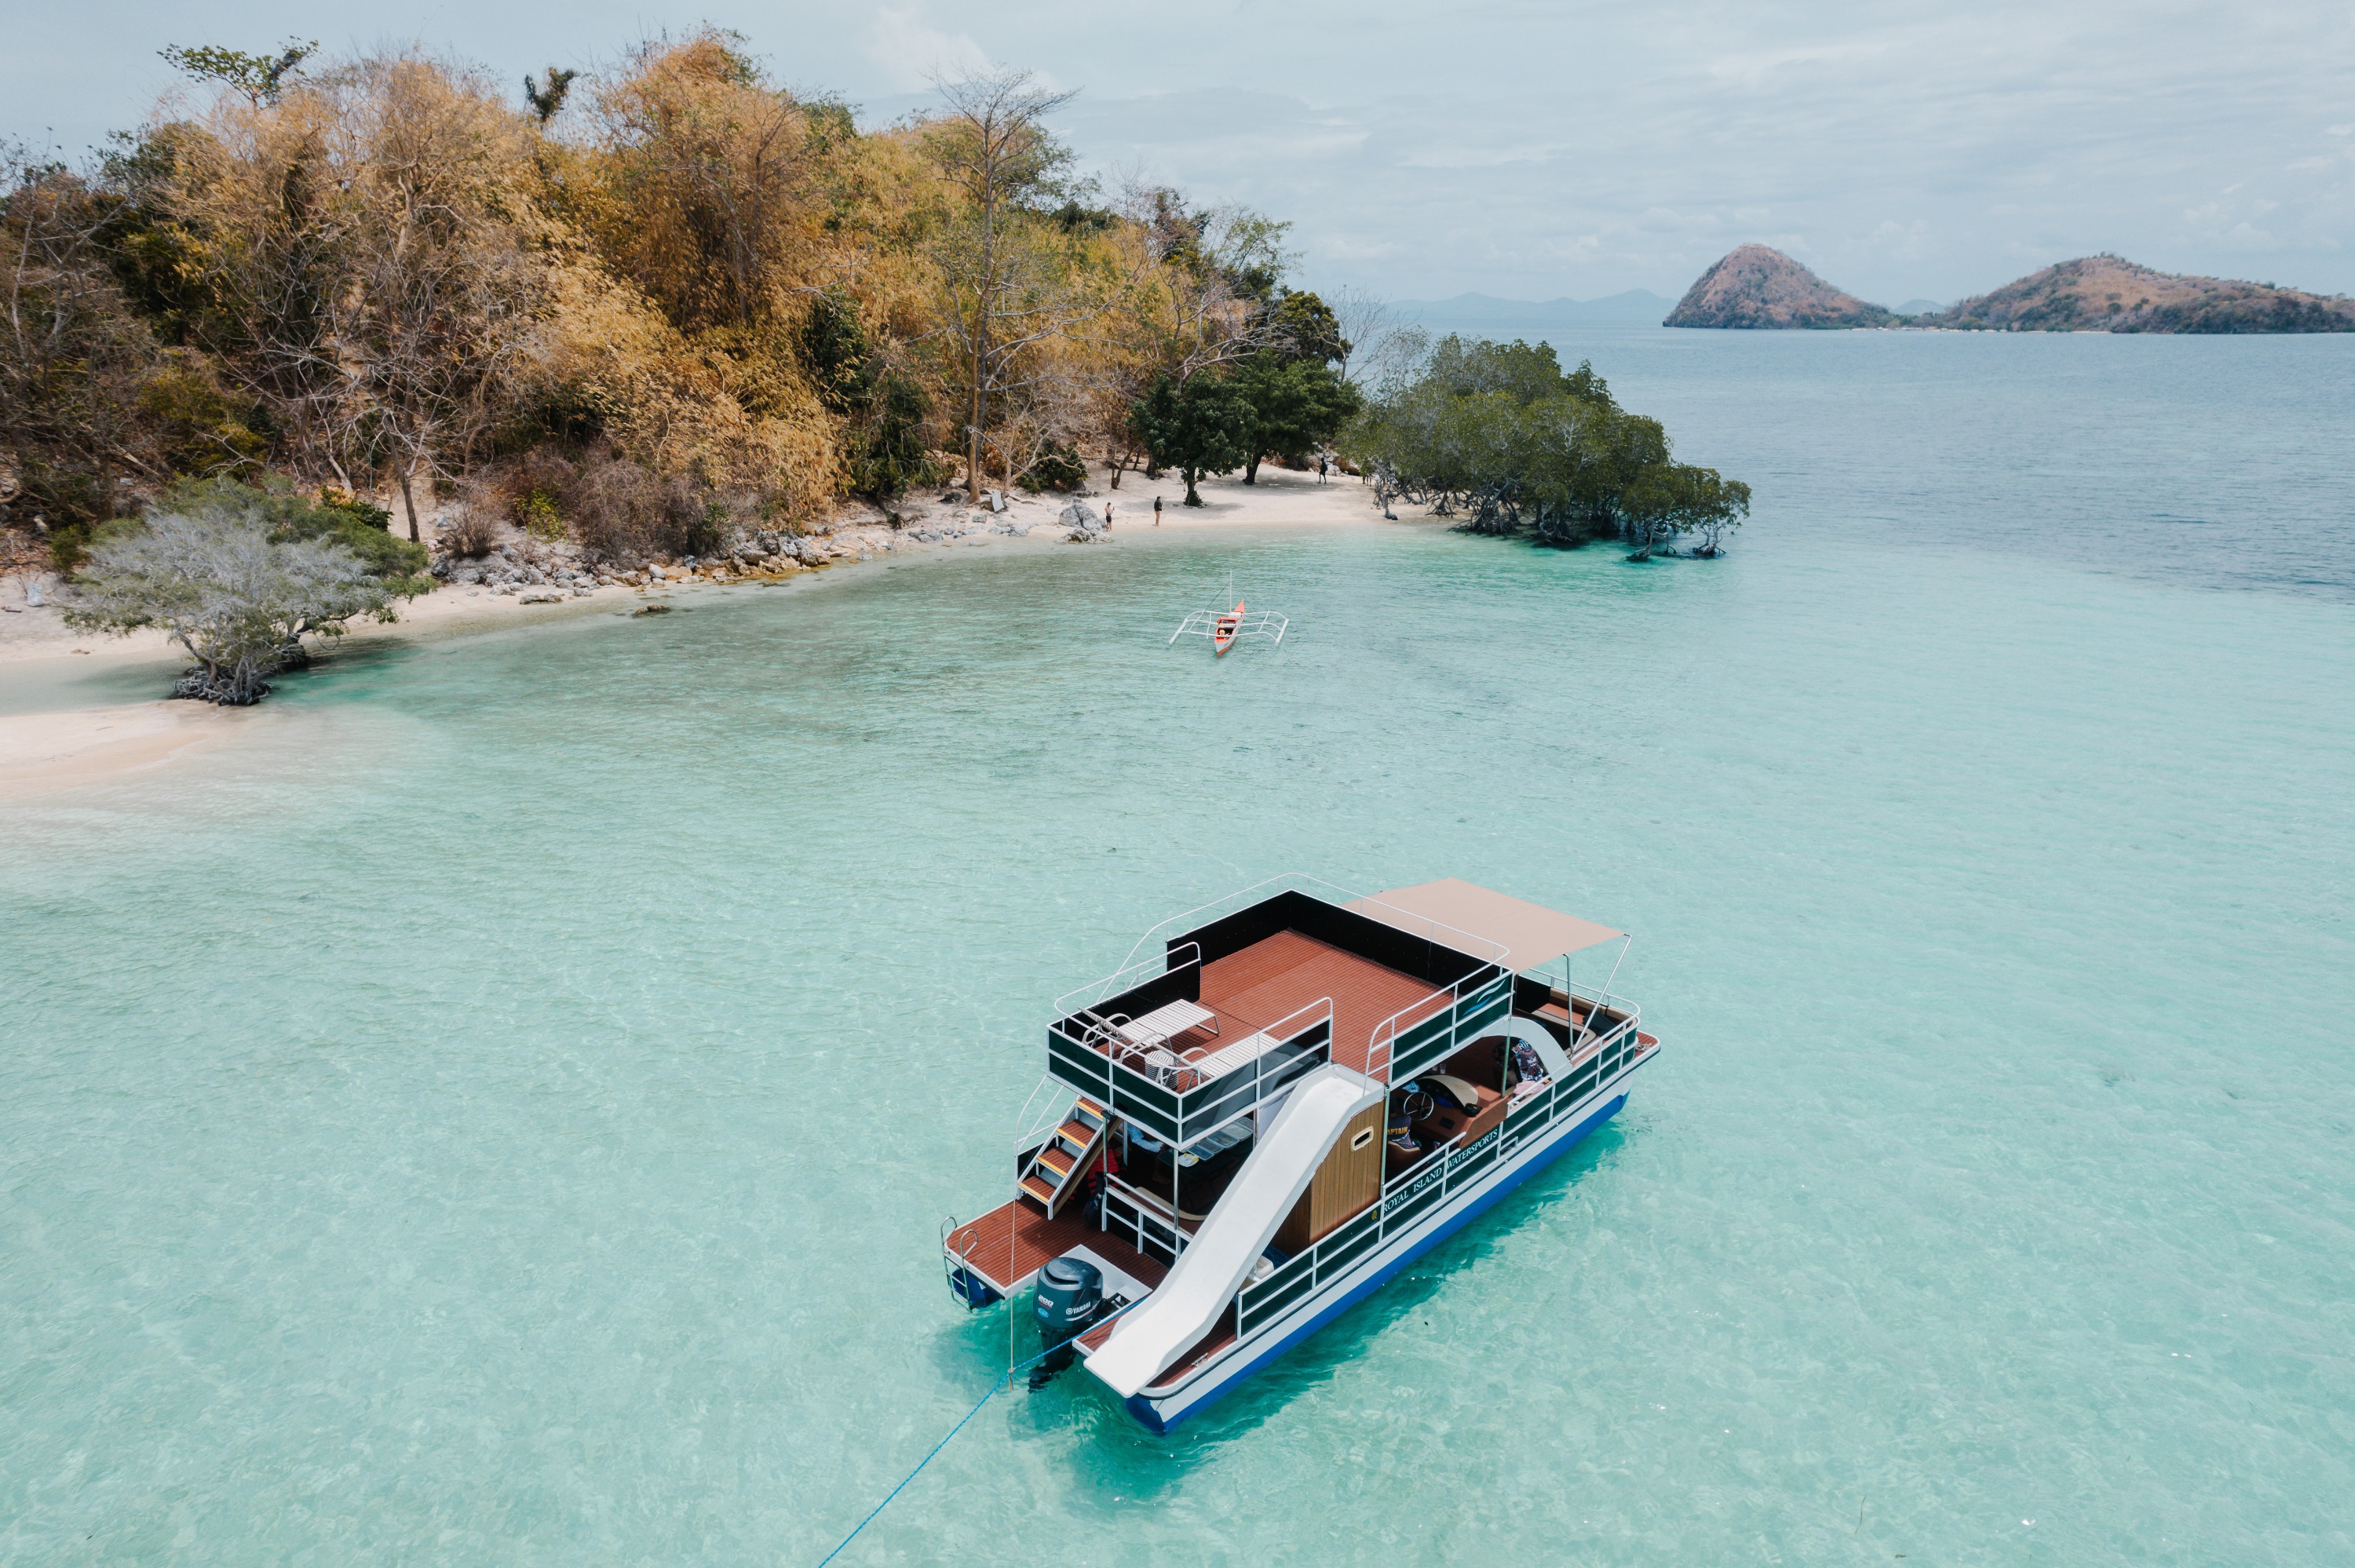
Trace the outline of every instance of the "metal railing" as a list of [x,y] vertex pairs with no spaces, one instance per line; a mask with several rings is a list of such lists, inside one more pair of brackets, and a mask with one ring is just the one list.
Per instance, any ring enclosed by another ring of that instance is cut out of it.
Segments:
[[[1138,1053],[1124,1040],[1101,1033],[1098,1021],[1082,1023],[1079,1015],[1060,1021],[1049,1031],[1050,1075],[1094,1097],[1123,1119],[1183,1150],[1253,1109],[1332,1056],[1332,1003],[1329,996],[1309,1004],[1259,1032],[1274,1042],[1247,1065],[1213,1077],[1199,1077],[1199,1064],[1155,1065],[1149,1072],[1122,1058]],[[1184,1082],[1187,1074],[1197,1075],[1196,1082]]]
[[[1025,1102],[1016,1123],[1020,1129],[1015,1140],[1018,1166],[1031,1150],[1043,1143],[1052,1129],[1060,1127],[1073,1107],[1073,1092],[1071,1087],[1050,1074],[1043,1076],[1036,1085]],[[1048,1096],[1045,1112],[1034,1116],[1033,1111],[1042,1093]]]
[[[1512,974],[1492,964],[1476,970],[1449,987],[1431,992],[1375,1025],[1369,1037],[1366,1073],[1377,1081],[1388,1085],[1400,1054],[1400,1034],[1406,1033],[1405,1053],[1415,1071],[1460,1049],[1464,1031],[1481,1028],[1510,1010]],[[1436,1052],[1430,1049],[1431,1043],[1444,1036],[1446,1044]],[[1465,987],[1475,987],[1467,996]]]
[[[1641,1013],[1637,1005],[1607,991],[1590,993],[1567,986],[1555,988],[1564,994],[1566,1010],[1573,1012],[1572,1033],[1569,1053],[1574,1064],[1597,1052],[1610,1039],[1636,1030]],[[1618,1021],[1598,1031],[1594,1026],[1594,1019],[1604,1013],[1618,1015]],[[1576,1003],[1585,1003],[1586,1022],[1582,1025],[1575,1022]]]
[[[1095,1006],[1105,998],[1117,995],[1146,980],[1201,964],[1200,947],[1190,940],[1163,955],[1142,960],[1135,959],[1135,948],[1123,966],[1099,980],[1079,988],[1055,1000],[1055,1014],[1059,1019]],[[1190,948],[1193,956],[1180,961],[1178,954]]]
[[1114,1176],[1105,1177],[1101,1210],[1103,1229],[1135,1246],[1138,1252],[1173,1264],[1190,1238],[1177,1219],[1174,1208],[1162,1200]]
[[1379,1200],[1258,1280],[1244,1285],[1236,1296],[1237,1337],[1244,1338],[1310,1294],[1354,1271],[1384,1240],[1417,1224],[1435,1204],[1487,1173],[1499,1160],[1585,1108],[1646,1053],[1636,1043],[1632,1011],[1625,1024],[1612,1028],[1601,1051],[1574,1070],[1569,1081],[1550,1086],[1515,1107],[1499,1122],[1466,1143],[1462,1133],[1427,1152],[1416,1164],[1385,1181]]

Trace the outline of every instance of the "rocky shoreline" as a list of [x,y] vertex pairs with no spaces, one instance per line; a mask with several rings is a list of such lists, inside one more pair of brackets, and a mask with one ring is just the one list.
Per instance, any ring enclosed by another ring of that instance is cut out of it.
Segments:
[[[474,556],[437,551],[429,570],[438,582],[470,596],[512,597],[525,604],[559,602],[568,598],[586,598],[603,587],[645,588],[777,580],[837,564],[866,561],[917,545],[943,545],[964,540],[1028,537],[1041,524],[1017,513],[1018,503],[993,494],[994,508],[934,520],[907,521],[900,527],[865,523],[822,533],[762,528],[748,533],[719,554],[656,559],[633,568],[594,561],[580,545],[519,534]],[[1113,525],[1096,512],[1092,497],[1069,501],[1052,521],[1069,543],[1095,543],[1109,539]]]

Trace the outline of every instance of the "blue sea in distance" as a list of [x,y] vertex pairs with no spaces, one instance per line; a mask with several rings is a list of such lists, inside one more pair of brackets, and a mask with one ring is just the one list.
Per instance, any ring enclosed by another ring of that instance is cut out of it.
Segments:
[[[698,595],[686,613],[346,652],[284,685],[247,741],[138,780],[6,810],[0,902],[0,1563],[815,1563],[981,1398],[1009,1353],[1006,1315],[954,1310],[936,1265],[939,1223],[996,1203],[1052,997],[1112,968],[1158,918],[1283,871],[1374,888],[1458,874],[1636,932],[1619,983],[1667,1045],[1609,1128],[1199,1421],[1151,1438],[1082,1374],[993,1400],[843,1557],[852,1563],[2337,1564],[2355,1560],[2355,340],[1690,334],[1614,328],[1570,342],[1699,461],[1752,481],[1758,510],[1729,559],[1631,566],[1605,548],[1556,555],[1416,525],[1122,534],[1118,546],[891,559],[774,590]],[[1293,624],[1280,650],[1164,649],[1168,628],[1228,579]],[[140,695],[146,673],[14,686],[17,704]]]

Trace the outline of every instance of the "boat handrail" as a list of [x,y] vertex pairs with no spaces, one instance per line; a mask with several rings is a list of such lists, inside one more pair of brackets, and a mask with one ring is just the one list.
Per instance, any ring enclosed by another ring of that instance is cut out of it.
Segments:
[[[1041,1077],[1026,1098],[1017,1124],[1022,1129],[1018,1135],[1014,1147],[1018,1156],[1045,1140],[1044,1134],[1065,1120],[1077,1097],[1077,1090],[1050,1073]],[[1031,1110],[1042,1092],[1048,1092],[1047,1113],[1034,1118]]]
[[[1157,960],[1163,968],[1141,979],[1150,979],[1202,962],[1199,945],[1189,940],[1157,959],[1135,960],[1133,948],[1129,961],[1098,980],[1078,988],[1058,998],[1054,1003],[1057,1018],[1071,1017],[1092,1007],[1098,1001],[1132,987],[1125,983],[1134,971],[1147,969]],[[1177,954],[1191,948],[1193,957],[1178,961]],[[1072,1001],[1084,995],[1090,999],[1076,1008]]]
[[1136,952],[1164,930],[1223,906],[1246,899],[1252,904],[1273,895],[1266,890],[1278,887],[1282,891],[1301,891],[1295,884],[1310,883],[1343,895],[1347,898],[1355,899],[1363,895],[1320,878],[1304,874],[1286,873],[1267,878],[1244,888],[1209,901],[1167,918],[1146,930],[1131,948],[1123,969],[1135,963]]
[[[1509,986],[1511,974],[1493,962],[1464,977],[1446,988],[1437,989],[1410,1003],[1374,1025],[1368,1034],[1366,1075],[1387,1085],[1397,1037],[1402,1027],[1413,1027],[1438,1016],[1441,1009],[1431,1004],[1446,998],[1445,1010],[1453,1012],[1463,1004],[1465,984],[1477,979],[1480,990],[1495,985],[1500,978]],[[1410,1024],[1401,1022],[1411,1013],[1418,1014]]]
[[[1209,1077],[1200,1076],[1200,1062],[1143,1065],[1137,1046],[1116,1033],[1111,1021],[1083,1012],[1050,1028],[1050,1075],[1102,1101],[1117,1117],[1186,1148],[1254,1110],[1322,1061],[1333,1060],[1333,1000],[1329,995],[1305,1005],[1256,1033],[1269,1036],[1267,1047],[1244,1065]],[[1174,1097],[1174,1104],[1157,1108],[1121,1084],[1124,1074],[1130,1084]],[[1305,1048],[1297,1044],[1321,1028],[1321,1038]],[[1072,1048],[1058,1054],[1054,1041]],[[1082,1024],[1076,1032],[1068,1026],[1074,1018]]]
[[[1394,1177],[1387,1178],[1381,1189],[1381,1196],[1385,1199],[1414,1177],[1430,1175],[1434,1169],[1444,1169],[1444,1160],[1452,1159],[1469,1129],[1460,1131],[1443,1143],[1426,1151],[1422,1158]],[[1439,1167],[1433,1167],[1432,1163],[1434,1160],[1443,1161]]]
[[[1569,984],[1561,988],[1568,998],[1586,1002],[1588,1022],[1580,1026],[1572,1042],[1573,1059],[1582,1059],[1623,1031],[1635,1028],[1640,1021],[1640,1007],[1606,991],[1590,993]],[[1616,1013],[1621,1021],[1600,1032],[1594,1030],[1592,1021],[1598,1012]]]
[[[1194,1090],[1233,1078],[1241,1069],[1218,1074],[1203,1074],[1200,1062],[1170,1062],[1147,1067],[1120,1058],[1136,1055],[1142,1048],[1112,1026],[1113,1020],[1102,1020],[1092,1012],[1077,1012],[1074,1016],[1088,1021],[1088,1038],[1083,1038],[1083,1046],[1102,1043],[1114,1048],[1114,1063],[1178,1095],[1191,1095]],[[1302,1008],[1295,1008],[1273,1023],[1252,1032],[1252,1036],[1267,1036],[1267,1048],[1251,1059],[1251,1076],[1258,1079],[1279,1045],[1289,1045],[1322,1020],[1329,1037],[1333,1016],[1333,997],[1323,995]],[[1286,1032],[1284,1026],[1302,1015],[1315,1015],[1295,1029]],[[1194,1082],[1180,1088],[1175,1081],[1194,1073]]]

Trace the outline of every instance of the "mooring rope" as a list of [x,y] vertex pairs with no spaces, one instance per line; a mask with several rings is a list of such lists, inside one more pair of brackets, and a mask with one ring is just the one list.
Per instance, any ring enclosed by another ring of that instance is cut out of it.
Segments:
[[[996,1394],[1010,1385],[1016,1375],[1055,1352],[1057,1346],[1008,1368],[982,1397],[917,1464],[818,1563],[816,1568],[826,1568],[899,1495]],[[1141,1297],[1084,1330],[1091,1333],[1143,1302]]]

